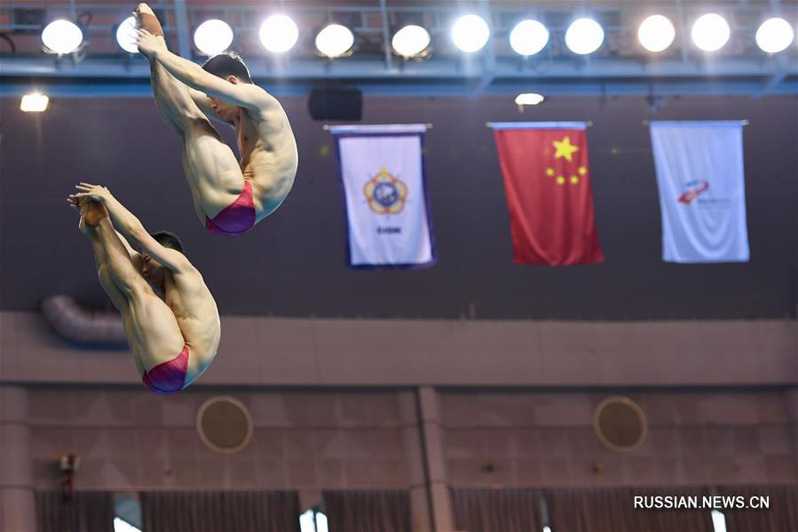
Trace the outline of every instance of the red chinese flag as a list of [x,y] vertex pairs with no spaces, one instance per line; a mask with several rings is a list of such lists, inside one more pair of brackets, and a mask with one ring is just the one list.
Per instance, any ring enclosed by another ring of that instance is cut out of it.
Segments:
[[604,256],[599,244],[595,220],[585,129],[539,128],[532,126],[527,129],[494,129],[506,191],[511,221],[511,232],[515,262],[523,264],[567,265],[603,262]]

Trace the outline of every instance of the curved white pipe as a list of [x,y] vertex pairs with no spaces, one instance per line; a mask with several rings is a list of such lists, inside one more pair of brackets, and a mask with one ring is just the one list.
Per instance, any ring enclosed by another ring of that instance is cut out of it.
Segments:
[[71,297],[63,295],[57,295],[45,299],[40,307],[47,321],[57,333],[65,339],[73,342],[85,344],[116,344],[127,345],[127,336],[120,315],[116,312],[88,310],[82,307]]

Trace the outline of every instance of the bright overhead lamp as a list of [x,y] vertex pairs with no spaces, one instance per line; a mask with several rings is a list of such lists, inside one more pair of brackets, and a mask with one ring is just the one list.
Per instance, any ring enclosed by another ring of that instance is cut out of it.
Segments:
[[466,53],[472,53],[481,50],[488,42],[490,35],[490,29],[487,23],[482,17],[472,14],[461,16],[454,24],[451,31],[452,39],[457,48]]
[[537,105],[541,103],[545,100],[545,96],[541,94],[535,93],[521,93],[516,97],[515,102],[518,106],[531,105]]
[[24,112],[43,112],[47,109],[49,102],[49,97],[37,92],[33,92],[23,96],[20,103],[20,110]]
[[655,53],[664,51],[674,42],[676,33],[675,28],[671,20],[662,15],[652,15],[645,19],[638,28],[638,39],[641,45],[647,50]]
[[565,37],[566,46],[574,53],[581,55],[586,55],[595,52],[602,44],[604,40],[604,31],[600,24],[594,20],[589,18],[581,18],[576,20],[568,27]]
[[279,14],[268,17],[262,24],[259,31],[259,38],[262,45],[269,51],[273,53],[284,53],[293,48],[298,40],[299,32],[297,24],[289,17],[285,15]]
[[403,27],[394,34],[391,44],[395,53],[406,58],[412,58],[423,54],[429,47],[431,40],[429,32],[424,28],[420,26],[411,24]]
[[197,27],[194,33],[194,45],[205,55],[212,56],[226,51],[231,45],[233,41],[234,35],[232,28],[224,21],[217,19],[211,19],[204,22]]
[[531,19],[521,21],[515,26],[510,35],[510,44],[512,49],[521,56],[531,56],[537,54],[545,47],[549,40],[549,31],[541,22]]
[[82,31],[75,23],[63,19],[59,19],[48,24],[44,29],[41,36],[43,44],[50,52],[60,54],[68,54],[77,50],[83,42],[83,35]]
[[767,20],[761,24],[756,34],[756,42],[760,49],[767,53],[774,54],[783,51],[791,45],[794,39],[795,35],[793,28],[785,19],[776,17]]
[[329,58],[337,58],[347,54],[354,47],[354,35],[350,29],[340,24],[332,23],[323,28],[317,35],[315,41],[315,45],[319,53]]
[[721,16],[714,13],[710,13],[701,16],[697,19],[692,28],[691,35],[694,44],[700,49],[707,52],[713,52],[722,48],[729,40],[731,31],[728,22]]
[[138,52],[138,47],[136,42],[137,38],[136,32],[137,28],[135,17],[131,16],[118,25],[115,35],[116,40],[120,48],[126,52],[133,54]]

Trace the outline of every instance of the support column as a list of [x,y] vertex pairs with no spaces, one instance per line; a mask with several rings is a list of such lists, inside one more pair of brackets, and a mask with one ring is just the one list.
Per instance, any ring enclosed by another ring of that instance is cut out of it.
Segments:
[[30,431],[28,417],[28,391],[21,386],[0,385],[0,532],[28,532],[36,530],[32,465],[30,453]]
[[454,519],[443,450],[443,432],[440,422],[440,410],[437,392],[433,387],[426,386],[418,388],[418,396],[422,437],[431,507],[433,518],[433,531],[438,532],[451,532],[455,531]]
[[787,403],[790,424],[793,437],[792,445],[794,465],[793,465],[796,478],[798,478],[798,388],[793,388],[785,391],[785,399]]
[[411,530],[418,532],[432,532],[433,520],[431,510],[431,500],[425,470],[425,458],[421,433],[421,424],[417,397],[413,390],[399,393],[400,418],[402,423],[402,437],[410,495],[411,517]]

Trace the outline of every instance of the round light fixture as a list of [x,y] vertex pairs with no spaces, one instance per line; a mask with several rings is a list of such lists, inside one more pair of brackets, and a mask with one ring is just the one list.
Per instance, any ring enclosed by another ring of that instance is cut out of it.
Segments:
[[656,53],[666,50],[674,42],[676,33],[673,23],[666,17],[662,15],[652,15],[645,19],[638,28],[638,39],[640,43],[646,50]]
[[565,37],[566,46],[574,53],[581,55],[586,55],[595,52],[602,44],[604,40],[604,31],[600,24],[594,20],[589,18],[581,18],[576,20],[568,27]]
[[545,47],[549,40],[549,31],[542,23],[536,20],[529,19],[522,21],[515,26],[510,35],[510,45],[515,52],[523,56],[529,56],[537,54]]
[[756,34],[756,42],[760,49],[767,53],[774,54],[783,51],[791,45],[795,37],[795,33],[791,25],[785,19],[776,17],[767,20],[761,24]]
[[224,52],[231,46],[234,36],[232,28],[224,21],[217,19],[212,19],[204,22],[197,27],[194,33],[194,43],[198,50],[204,54],[210,56]]
[[710,13],[701,16],[697,19],[692,28],[691,35],[693,41],[698,48],[704,51],[713,52],[722,48],[728,41],[730,37],[730,27],[726,20],[720,15],[714,13]]
[[293,48],[298,39],[299,33],[297,24],[288,16],[279,14],[268,17],[262,24],[259,31],[259,38],[262,45],[269,51],[273,53],[284,53]]
[[451,31],[452,39],[457,48],[466,53],[472,53],[481,50],[488,42],[490,35],[490,29],[487,23],[482,17],[472,14],[461,16],[454,24]]
[[523,93],[516,96],[515,103],[520,106],[527,105],[537,105],[543,102],[545,98],[542,94],[534,93]]
[[81,29],[74,23],[63,19],[59,19],[48,24],[44,29],[41,36],[43,44],[53,53],[64,54],[68,54],[77,50],[83,41],[83,34]]
[[354,44],[354,35],[351,30],[343,25],[332,23],[323,28],[317,35],[315,41],[315,45],[319,53],[329,58],[336,58],[344,55],[351,50]]
[[429,32],[423,27],[416,25],[406,25],[396,32],[393,37],[391,45],[396,54],[406,58],[409,58],[421,55],[429,47],[431,40]]
[[136,29],[137,29],[135,17],[131,16],[124,20],[117,28],[115,36],[119,47],[126,52],[133,54],[138,52],[138,48],[136,42]]

